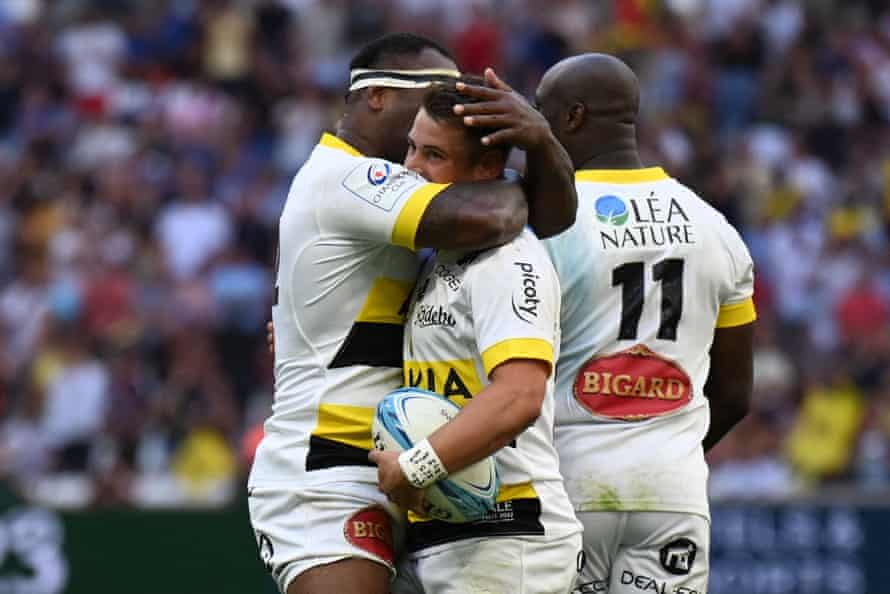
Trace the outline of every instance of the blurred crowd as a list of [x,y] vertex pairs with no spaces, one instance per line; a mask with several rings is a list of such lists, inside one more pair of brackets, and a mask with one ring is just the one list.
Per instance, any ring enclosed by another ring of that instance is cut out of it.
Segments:
[[452,47],[464,72],[478,72],[490,64],[519,90],[529,95],[545,69],[564,56],[583,51],[613,51],[631,64],[643,83],[641,150],[646,164],[659,164],[719,208],[744,235],[757,265],[755,387],[752,414],[710,454],[712,495],[726,497],[785,495],[836,482],[871,490],[890,487],[890,11],[878,0],[292,0],[11,0],[0,4],[0,477],[37,500],[61,506],[222,504],[239,492],[272,400],[272,361],[265,348],[263,322],[270,317],[277,221],[291,177],[340,112],[351,54],[365,42],[388,31],[407,30],[433,37]]

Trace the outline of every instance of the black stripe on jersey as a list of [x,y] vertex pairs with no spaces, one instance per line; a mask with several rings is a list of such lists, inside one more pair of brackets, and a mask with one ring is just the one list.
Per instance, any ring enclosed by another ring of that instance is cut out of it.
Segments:
[[328,367],[332,369],[358,365],[377,367],[390,367],[401,368],[403,363],[402,355],[404,328],[401,324],[362,322],[355,322],[339,350],[332,360]]
[[306,470],[311,471],[340,466],[376,466],[368,460],[368,450],[312,435],[310,439],[309,448],[306,459]]
[[541,507],[540,499],[515,499],[498,503],[497,508],[484,519],[469,523],[451,523],[435,520],[411,523],[407,526],[406,537],[406,551],[413,552],[436,545],[471,538],[480,538],[498,536],[531,536],[544,535],[545,531],[540,521]]

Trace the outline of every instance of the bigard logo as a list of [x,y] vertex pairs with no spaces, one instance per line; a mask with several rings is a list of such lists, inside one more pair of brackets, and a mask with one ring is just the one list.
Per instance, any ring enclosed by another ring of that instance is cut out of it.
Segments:
[[622,225],[628,220],[629,214],[629,209],[622,199],[614,195],[605,195],[596,199],[595,208],[597,218],[600,222],[616,226]]
[[660,356],[644,345],[638,344],[626,350],[607,355],[595,356],[582,366],[575,379],[574,394],[577,401],[593,415],[625,420],[637,420],[666,414],[685,406],[692,398],[692,383],[687,373],[675,362]]
[[344,536],[350,544],[371,554],[389,564],[394,562],[393,536],[390,518],[388,514],[381,506],[370,506],[359,511],[348,518],[344,524]]

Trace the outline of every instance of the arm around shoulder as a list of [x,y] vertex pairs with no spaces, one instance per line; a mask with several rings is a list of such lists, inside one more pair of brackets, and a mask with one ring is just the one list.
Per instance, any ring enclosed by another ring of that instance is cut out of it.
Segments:
[[453,184],[439,194],[429,203],[420,220],[415,239],[416,246],[444,249],[475,250],[485,249],[504,244],[518,235],[527,223],[528,207],[521,186],[516,183],[502,180],[483,182],[461,183]]

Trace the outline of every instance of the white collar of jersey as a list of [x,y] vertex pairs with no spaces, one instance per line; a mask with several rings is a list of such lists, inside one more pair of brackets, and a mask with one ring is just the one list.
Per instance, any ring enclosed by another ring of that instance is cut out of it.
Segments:
[[667,173],[660,167],[650,167],[650,168],[615,170],[595,169],[581,170],[575,171],[575,177],[576,181],[599,183],[630,184],[635,183],[649,182],[669,179]]
[[376,86],[392,88],[413,89],[426,88],[437,82],[446,82],[458,78],[462,75],[458,70],[448,69],[387,70],[369,69],[358,69],[350,70],[350,81],[349,92],[372,86]]

